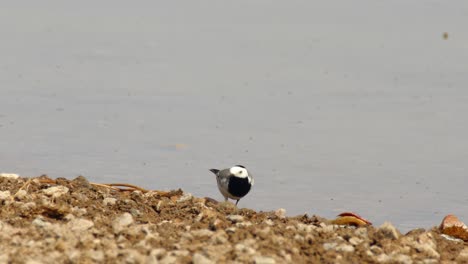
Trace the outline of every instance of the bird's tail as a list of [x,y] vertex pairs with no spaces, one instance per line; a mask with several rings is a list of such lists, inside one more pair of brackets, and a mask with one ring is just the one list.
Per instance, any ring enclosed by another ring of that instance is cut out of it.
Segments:
[[210,171],[216,175],[217,175],[220,170],[216,169],[210,169]]

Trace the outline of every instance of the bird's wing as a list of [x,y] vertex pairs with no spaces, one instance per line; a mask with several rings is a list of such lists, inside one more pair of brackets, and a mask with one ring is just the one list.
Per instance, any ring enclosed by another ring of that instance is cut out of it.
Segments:
[[224,169],[220,171],[219,171],[217,175],[218,177],[219,178],[223,180],[227,180],[231,175],[231,174],[229,169]]

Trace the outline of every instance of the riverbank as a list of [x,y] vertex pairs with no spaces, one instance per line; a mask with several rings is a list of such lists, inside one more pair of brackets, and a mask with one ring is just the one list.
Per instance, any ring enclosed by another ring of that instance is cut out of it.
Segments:
[[225,262],[260,263],[433,263],[447,262],[468,263],[468,244],[460,240],[449,239],[441,234],[438,228],[413,230],[403,235],[388,222],[377,228],[373,226],[355,227],[335,225],[328,220],[317,216],[300,215],[295,217],[286,217],[283,209],[270,212],[258,212],[244,208],[236,208],[232,203],[219,203],[209,198],[198,198],[179,190],[167,192],[146,190],[132,186],[113,186],[89,183],[83,176],[70,180],[59,178],[55,180],[44,176],[36,178],[16,178],[0,177],[0,249],[0,262],[29,263],[90,263],[94,262],[117,263],[221,263]]

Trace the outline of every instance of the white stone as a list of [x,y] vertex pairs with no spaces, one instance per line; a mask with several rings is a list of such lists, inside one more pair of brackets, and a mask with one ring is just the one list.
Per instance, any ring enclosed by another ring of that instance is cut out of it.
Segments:
[[326,250],[335,249],[335,248],[337,245],[337,243],[333,242],[329,243],[325,243],[323,244],[323,248]]
[[103,204],[107,206],[108,205],[115,205],[117,200],[116,198],[107,197],[107,199],[106,197],[103,201]]
[[363,240],[357,237],[353,237],[349,239],[349,243],[355,246],[363,242]]
[[178,203],[190,200],[194,197],[193,196],[191,193],[186,193],[184,192],[182,196],[177,200]]
[[8,199],[12,196],[11,195],[10,191],[6,190],[8,191],[0,191],[0,201],[3,201]]
[[100,250],[88,250],[86,253],[86,255],[92,259],[93,261],[98,262],[103,262],[105,258],[104,252]]
[[69,189],[67,187],[63,186],[54,186],[43,190],[43,193],[54,198],[57,198],[64,194],[68,193]]
[[15,179],[19,178],[19,175],[18,174],[10,173],[0,173],[0,177]]
[[341,244],[335,247],[336,252],[337,251],[346,252],[354,252],[355,250],[355,248],[351,245],[345,244]]
[[257,264],[275,264],[276,262],[274,258],[262,256],[256,256],[254,259],[254,263]]
[[378,232],[384,233],[383,234],[387,237],[393,239],[398,239],[400,235],[397,229],[389,222],[384,222],[379,228]]
[[47,227],[51,225],[52,224],[46,221],[40,217],[38,217],[36,218],[32,221],[32,224],[38,227]]
[[213,231],[206,229],[202,229],[198,230],[195,230],[191,232],[193,236],[198,237],[205,237],[203,236],[209,237],[213,235],[214,233]]
[[214,262],[202,254],[198,253],[194,253],[192,261],[193,261],[193,264],[210,264],[214,263]]
[[284,208],[280,208],[276,210],[274,214],[276,214],[274,215],[281,219],[284,219],[286,216],[286,210]]
[[72,231],[77,232],[82,232],[89,229],[94,226],[94,223],[91,221],[86,219],[78,218],[76,219],[74,219],[69,222],[68,221],[68,225]]
[[131,214],[126,212],[127,213],[124,213],[113,221],[112,224],[113,229],[115,234],[119,233],[134,222],[133,218]]
[[27,195],[27,191],[25,190],[20,190],[16,192],[15,197],[19,199],[24,199]]
[[225,218],[228,220],[234,223],[242,222],[244,219],[244,217],[240,215],[229,215]]

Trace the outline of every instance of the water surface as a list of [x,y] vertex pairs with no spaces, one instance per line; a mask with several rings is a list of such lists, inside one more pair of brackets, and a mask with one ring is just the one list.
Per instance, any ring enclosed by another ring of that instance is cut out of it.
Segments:
[[73,178],[81,174],[96,182],[127,182],[151,189],[181,188],[196,195],[221,199],[214,179],[208,169],[240,164],[247,166],[255,176],[255,188],[238,205],[259,210],[271,210],[284,207],[290,215],[305,213],[331,218],[343,211],[356,211],[379,225],[387,219],[403,230],[437,225],[445,214],[453,213],[468,222],[468,201],[466,178],[468,154],[468,31],[468,3],[454,0],[449,4],[437,1],[395,1],[378,3],[374,1],[308,2],[235,1],[228,4],[211,1],[180,3],[149,2],[140,4],[115,1],[64,3],[60,1],[3,3],[0,12],[0,138],[0,170],[28,176],[47,174],[52,177]]

